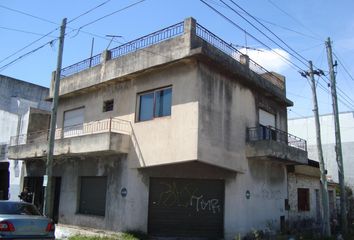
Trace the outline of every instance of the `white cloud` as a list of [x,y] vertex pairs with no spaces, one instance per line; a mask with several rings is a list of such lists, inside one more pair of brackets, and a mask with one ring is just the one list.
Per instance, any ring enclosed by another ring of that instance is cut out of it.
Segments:
[[265,68],[266,70],[275,72],[280,73],[284,72],[289,66],[289,63],[284,59],[290,60],[290,55],[285,51],[281,49],[276,48],[271,50],[261,49],[259,49],[255,50],[243,48],[239,50],[241,53],[246,54],[255,62]]

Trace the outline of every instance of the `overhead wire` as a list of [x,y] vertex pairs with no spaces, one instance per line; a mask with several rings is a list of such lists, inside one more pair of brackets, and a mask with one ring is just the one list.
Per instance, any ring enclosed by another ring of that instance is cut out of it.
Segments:
[[[313,30],[311,29],[310,29],[297,19],[290,14],[288,13],[277,5],[271,0],[268,0],[268,2],[280,11],[286,15],[302,27],[313,34],[314,34]],[[315,33],[314,37],[316,35],[317,35],[316,37],[320,38],[318,39],[323,39],[320,35]]]
[[[244,9],[232,0],[228,0],[231,2],[236,6],[246,13],[249,16],[259,23],[262,26],[270,32],[274,36],[286,46],[304,60],[307,61],[306,58],[305,58],[291,47],[279,37],[272,31],[254,17]],[[337,94],[342,98],[341,103],[346,102],[346,106],[350,105],[354,107],[353,103],[354,101],[343,91],[337,86],[338,91],[341,93]],[[236,13],[260,32],[264,35],[265,35],[262,31],[255,26],[242,16],[233,9],[235,13]],[[219,0],[225,5],[229,7],[223,0]],[[307,65],[307,64],[303,62],[296,57],[296,59],[300,61],[305,65]],[[295,56],[290,53],[293,57]],[[268,37],[267,37],[268,39],[270,38]]]
[[[38,42],[44,38],[48,36],[59,29],[59,26],[53,30],[39,38],[28,44],[11,54],[4,58],[5,59],[0,60],[0,64],[1,63],[27,48]],[[60,25],[50,20],[40,17],[18,10],[1,5],[0,6],[1,7],[8,10],[19,13],[23,15],[29,16],[33,18],[38,19],[42,21],[48,22],[56,25]],[[86,11],[68,22],[69,23],[70,23],[87,14],[109,2],[111,0],[106,0],[106,1]],[[28,55],[28,52],[23,55]],[[47,42],[47,43],[43,45],[46,45],[50,42]],[[23,57],[18,58],[19,59]],[[1,69],[3,68],[1,67],[0,67]]]
[[[0,26],[0,30],[1,29],[12,31],[24,33],[34,35],[40,36],[44,36],[46,34],[41,33],[38,33],[30,31],[20,29],[12,28],[8,27]],[[49,35],[48,37],[56,38],[56,36],[51,36]]]
[[[305,65],[307,66],[307,64],[308,60],[305,58],[290,46],[284,41],[276,34],[246,10],[232,0],[228,0],[241,10],[263,27],[275,37],[283,44],[289,49],[293,52],[293,53],[289,52],[290,51],[287,51],[290,55],[294,57]],[[256,29],[264,36],[278,46],[284,50],[285,50],[283,47],[271,38],[256,26],[250,21],[246,18],[244,17],[240,14],[233,8],[227,4],[222,0],[220,0],[221,2],[238,15],[242,18],[248,23]],[[293,55],[294,52],[297,56],[294,55],[294,54]],[[306,61],[305,63],[302,61]]]
[[347,69],[344,64],[340,59],[338,56],[338,54],[336,54],[333,50],[333,54],[336,58],[336,59],[339,63],[350,78],[353,82],[354,80],[354,78]]
[[[257,19],[270,25],[272,25],[285,30],[295,33],[304,37],[310,38],[314,40],[321,41],[322,43],[322,40],[313,36],[298,31],[281,25],[277,23],[272,22],[263,18],[258,17],[254,17]],[[221,4],[215,0],[205,0],[223,8],[227,8],[227,7]],[[245,14],[245,13],[241,11],[237,11],[240,12],[238,13]]]
[[[240,29],[240,30],[244,32],[263,45],[267,45],[257,39],[252,35],[235,23],[230,19],[220,12],[211,6],[203,0],[199,0],[201,1],[206,5],[217,13],[233,25]],[[255,18],[250,14],[247,14],[250,16],[269,31],[280,40],[287,45],[288,48],[292,50],[303,59],[307,61],[302,55],[295,51],[287,44],[282,40],[273,32],[261,23]],[[350,105],[352,105],[350,97],[348,101],[348,96],[345,97],[341,94],[337,94],[344,100],[340,99],[340,100],[345,106],[350,107]],[[232,8],[222,0],[219,0],[226,6],[227,6],[249,23],[259,31],[263,34],[264,33],[252,24],[246,19],[242,16],[241,16],[239,12]],[[302,71],[302,68],[300,67],[296,64],[292,62],[290,63]],[[307,65],[307,64],[297,58],[297,60],[298,60],[305,65]],[[337,87],[338,88],[340,92],[344,93],[341,89]],[[230,0],[228,1],[230,1],[237,5],[234,1]],[[287,63],[291,61],[287,59]],[[268,49],[270,49],[269,46]],[[290,53],[287,51],[286,51],[286,52]]]
[[281,59],[285,60],[289,65],[290,66],[294,68],[294,67],[298,68],[295,70],[301,69],[301,70],[303,69],[296,64],[292,62],[288,59],[282,55],[275,51],[270,47],[248,32],[237,24],[232,20],[226,16],[209,4],[203,0],[199,0],[202,2],[211,9],[226,20],[227,21],[237,28],[242,31],[256,41],[264,46],[271,51],[277,55],[281,57]]
[[[4,70],[6,68],[24,57],[37,51],[47,45],[54,42],[52,40],[34,49],[20,56],[11,62],[0,67],[0,71]],[[122,11],[138,4],[146,0],[141,0],[139,1],[134,3],[103,16],[80,27],[79,30],[85,27],[98,21],[114,14]],[[48,36],[52,33],[59,29],[59,27],[58,27],[53,30],[39,38],[27,45],[18,50],[14,53],[6,57],[0,61],[0,63],[15,55],[20,52],[39,41]],[[98,7],[110,1],[111,0],[107,0],[103,3],[102,3],[95,7],[74,18],[75,19],[68,22],[72,22],[85,15],[92,11]],[[22,14],[29,15],[36,18],[46,21],[45,19],[37,17],[33,15],[24,13],[25,12],[19,11]],[[77,29],[72,30],[76,32]],[[66,35],[68,34],[70,33],[66,33]]]

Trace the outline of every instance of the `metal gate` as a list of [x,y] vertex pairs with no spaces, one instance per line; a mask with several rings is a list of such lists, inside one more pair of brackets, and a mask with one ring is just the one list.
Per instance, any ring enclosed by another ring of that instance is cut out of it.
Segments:
[[193,237],[213,239],[218,239],[223,238],[224,199],[224,180],[218,180],[182,179],[178,178],[150,178],[149,206],[148,227],[149,234],[153,236],[178,237]]

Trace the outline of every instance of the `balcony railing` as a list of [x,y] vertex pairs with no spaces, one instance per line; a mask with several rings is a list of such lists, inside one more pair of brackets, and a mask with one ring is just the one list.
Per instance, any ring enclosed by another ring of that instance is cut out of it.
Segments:
[[[117,47],[110,50],[111,54],[111,60],[122,56],[150,46],[169,39],[182,34],[184,31],[184,22],[181,22],[147,35],[121,45]],[[64,68],[61,71],[61,77],[67,77],[74,74],[84,70],[95,66],[100,64],[101,58],[101,53],[92,57],[79,62]]]
[[[116,118],[110,118],[97,121],[70,126],[62,128],[57,128],[55,134],[55,139],[59,139],[66,138],[82,136],[86,135],[102,133],[109,132],[126,134],[130,135],[132,132],[132,128],[130,122],[128,121]],[[29,144],[47,142],[49,138],[49,130],[40,131],[11,137],[10,142],[10,146],[16,146],[18,145]]]
[[[209,43],[234,59],[239,62],[241,61],[241,55],[245,55],[239,51],[239,50],[232,46],[232,44],[226,42],[219,37],[214,34],[201,25],[200,24],[196,24],[196,35]],[[271,81],[269,76],[268,78],[266,79],[269,80],[282,89],[284,89],[284,81],[274,74],[270,72],[257,63],[251,59],[249,59],[249,68],[255,72],[261,75],[266,74],[271,76]]]
[[270,140],[279,142],[287,144],[288,146],[296,148],[305,151],[307,151],[307,145],[306,140],[300,138],[288,133],[275,128],[270,126],[264,127],[266,126],[258,126],[260,127],[247,128],[247,141],[253,142],[252,141]]

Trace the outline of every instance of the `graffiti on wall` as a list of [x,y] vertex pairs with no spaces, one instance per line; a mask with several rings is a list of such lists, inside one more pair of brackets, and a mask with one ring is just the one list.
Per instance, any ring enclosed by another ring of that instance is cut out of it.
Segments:
[[160,184],[163,185],[163,191],[159,194],[159,198],[156,204],[167,208],[176,207],[189,208],[194,211],[198,212],[203,211],[207,211],[214,214],[221,212],[221,208],[222,200],[217,198],[210,198],[197,187],[192,184],[178,185],[174,182],[169,183],[165,182],[161,182]]

